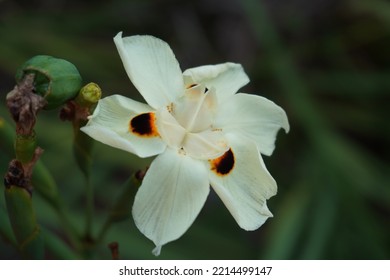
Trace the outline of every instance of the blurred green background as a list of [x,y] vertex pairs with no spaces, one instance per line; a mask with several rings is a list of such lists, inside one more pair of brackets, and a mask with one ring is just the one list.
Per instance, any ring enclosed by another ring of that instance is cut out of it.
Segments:
[[[118,93],[142,100],[125,73],[112,39],[121,30],[125,36],[137,34],[152,34],[168,42],[179,60],[182,69],[229,61],[241,63],[252,81],[241,92],[255,93],[271,99],[286,110],[291,126],[290,134],[279,133],[275,153],[265,159],[268,169],[278,183],[278,195],[269,200],[269,207],[275,216],[254,233],[241,230],[213,192],[196,221],[183,237],[163,247],[161,259],[390,259],[390,148],[389,105],[390,101],[390,2],[385,0],[241,0],[159,1],[155,0],[121,1],[82,1],[40,0],[20,1],[0,0],[0,126],[13,125],[5,106],[5,95],[13,88],[15,70],[27,59],[38,54],[46,54],[69,60],[77,66],[86,82],[95,81],[101,86],[105,96]],[[84,180],[72,156],[72,125],[58,120],[58,112],[41,112],[36,129],[40,146],[46,150],[42,158],[55,178],[71,222],[80,232],[84,226]],[[92,183],[95,189],[94,231],[98,231],[123,183],[133,172],[148,165],[152,159],[141,159],[97,142],[95,146]],[[120,259],[152,259],[153,244],[135,228],[132,218],[112,225],[102,244],[96,246],[90,258],[111,259],[107,243],[118,241]],[[33,198],[40,224],[46,237],[46,257],[52,259],[82,257],[70,249],[59,216],[37,193]],[[0,196],[0,259],[21,258],[9,239],[10,230],[2,189]],[[0,173],[4,175],[12,152],[5,140],[0,139]]]

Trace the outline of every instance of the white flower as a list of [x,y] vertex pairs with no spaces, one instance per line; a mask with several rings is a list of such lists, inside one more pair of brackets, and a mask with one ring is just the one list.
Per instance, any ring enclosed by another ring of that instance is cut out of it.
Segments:
[[264,97],[235,92],[250,81],[240,65],[232,63],[203,66],[186,70],[182,73],[178,63],[170,47],[163,41],[151,36],[134,36],[122,38],[122,33],[118,33],[114,40],[128,76],[148,104],[144,104],[119,95],[110,96],[101,100],[86,126],[81,129],[93,138],[108,145],[133,153],[141,157],[157,156],[150,166],[136,195],[132,211],[136,225],[142,233],[155,243],[154,254],[158,255],[163,245],[180,237],[190,226],[198,215],[206,200],[211,186],[222,200],[240,227],[246,230],[256,230],[273,214],[267,209],[266,200],[277,193],[276,183],[267,170],[260,154],[271,155],[274,149],[276,134],[281,127],[289,131],[289,126],[285,111]]

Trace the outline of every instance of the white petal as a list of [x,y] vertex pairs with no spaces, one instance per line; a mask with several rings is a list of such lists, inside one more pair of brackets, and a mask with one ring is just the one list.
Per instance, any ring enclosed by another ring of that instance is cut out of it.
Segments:
[[210,179],[211,185],[226,206],[241,228],[248,230],[254,230],[260,227],[273,214],[267,209],[266,200],[277,193],[277,189],[276,182],[266,169],[261,157],[254,142],[248,141],[244,138],[238,136],[228,135],[229,142],[234,158],[234,164],[231,171],[225,175],[216,173],[214,170],[210,171]]
[[162,106],[167,105],[174,100],[184,92],[184,83],[180,67],[171,49],[168,44],[161,40],[152,36],[134,36],[122,38],[122,31],[114,39],[115,43],[127,73],[130,79],[149,105],[156,109]]
[[209,192],[209,182],[207,176],[207,169],[204,163],[178,153],[172,149],[167,149],[164,153],[158,156],[152,163],[148,170],[141,186],[136,195],[133,207],[133,216],[136,224],[141,232],[155,243],[156,247],[155,253],[159,253],[161,246],[180,237],[191,225],[199,213],[205,202]]
[[166,145],[159,136],[153,137],[141,137],[129,131],[129,121],[135,116],[144,113],[149,112],[153,110],[150,106],[119,95],[112,95],[99,101],[98,105],[86,126],[82,127],[81,130],[96,140],[108,145],[133,153],[141,157],[148,157],[162,153],[165,149]]
[[186,153],[193,158],[205,160],[221,156],[225,152],[229,149],[228,145],[223,133],[221,131],[208,129],[198,133],[188,133],[185,138],[183,142],[183,148]]
[[157,123],[158,129],[162,138],[169,147],[180,149],[184,138],[186,134],[186,130],[181,126],[168,110],[168,109],[163,107],[156,112],[157,118]]
[[192,158],[205,160],[219,156],[225,152],[228,148],[226,140],[223,133],[219,130],[208,129],[197,133],[187,132],[169,112],[166,108],[156,111],[158,130],[162,138],[168,146],[177,150],[183,149],[184,153]]
[[173,105],[173,110],[172,114],[183,127],[188,131],[195,132],[199,132],[204,130],[211,126],[217,106],[217,100],[215,90],[214,88],[205,92],[205,87],[202,85],[198,85],[186,90],[185,94],[176,100],[176,101]]
[[226,101],[219,105],[214,125],[216,127],[222,128],[224,132],[230,132],[239,134],[247,137],[255,141],[261,154],[271,155],[275,147],[276,135],[280,128],[284,128],[287,133],[289,130],[289,123],[285,111],[274,103],[266,98],[254,95],[245,94],[239,93],[226,100]]
[[245,72],[240,64],[230,63],[223,63],[225,64],[210,65],[202,66],[194,68],[188,69],[182,73],[185,77],[186,87],[192,83],[203,84],[210,89],[210,88],[214,87],[219,100],[222,100],[231,95],[236,93],[238,90],[249,82],[249,79]]

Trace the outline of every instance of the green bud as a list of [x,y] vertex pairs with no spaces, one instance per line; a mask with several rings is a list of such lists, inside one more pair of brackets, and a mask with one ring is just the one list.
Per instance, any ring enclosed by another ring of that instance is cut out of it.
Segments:
[[75,100],[80,106],[85,107],[90,107],[96,104],[100,99],[102,95],[102,92],[100,87],[95,83],[91,82],[92,83],[89,83],[83,87],[81,89]]
[[35,75],[34,80],[34,85],[36,93],[42,96],[48,102],[44,109],[53,109],[62,105],[68,100],[73,99],[78,93],[82,85],[82,79],[76,67],[68,61],[44,55],[38,55],[25,62],[16,73],[16,80],[18,83],[22,80],[24,76],[31,73]]

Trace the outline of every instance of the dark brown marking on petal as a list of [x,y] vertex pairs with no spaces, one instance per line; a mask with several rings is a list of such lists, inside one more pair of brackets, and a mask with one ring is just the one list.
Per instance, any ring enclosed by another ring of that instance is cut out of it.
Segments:
[[206,87],[204,91],[205,94],[210,90]]
[[199,84],[193,83],[195,84],[191,84],[187,86],[186,85],[186,89],[189,89],[194,87],[198,85]]
[[156,121],[155,114],[151,112],[149,113],[144,113],[136,116],[131,119],[129,123],[129,131],[139,136],[148,137],[152,137],[159,136],[159,134],[156,125]]
[[227,175],[233,170],[235,162],[235,158],[233,153],[231,149],[230,149],[221,156],[215,159],[209,161],[211,166],[211,170],[220,175],[222,176]]

